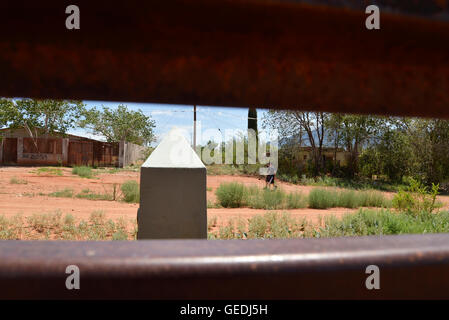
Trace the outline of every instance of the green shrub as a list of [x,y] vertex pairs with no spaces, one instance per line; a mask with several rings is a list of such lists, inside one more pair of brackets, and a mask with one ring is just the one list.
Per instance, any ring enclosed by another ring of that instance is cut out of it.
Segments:
[[361,200],[361,206],[368,207],[385,207],[383,208],[391,207],[391,201],[384,196],[381,192],[373,191],[365,191],[366,192],[363,192],[364,197],[362,202]]
[[262,193],[263,197],[264,209],[272,210],[279,209],[283,208],[284,201],[286,194],[282,191],[279,189],[274,190],[264,189]]
[[219,203],[216,203],[211,200],[208,199],[207,202],[207,208],[219,208],[221,207]]
[[438,194],[439,185],[432,184],[432,186],[430,190],[425,186],[423,184],[411,178],[409,180],[410,185],[407,190],[401,189],[394,197],[392,201],[393,207],[399,210],[408,212],[409,213],[418,214],[423,211],[432,213],[438,205],[436,202],[436,198]]
[[325,209],[329,208],[334,207],[337,205],[338,201],[338,195],[336,191],[319,188],[315,188],[310,191],[309,196],[309,206],[310,208],[319,209]]
[[231,207],[233,208],[247,206],[251,208],[272,210],[281,209],[290,209],[303,208],[307,206],[307,199],[300,193],[296,193],[286,194],[283,190],[279,189],[274,190],[262,189],[254,185],[247,187],[240,183],[223,183],[216,191],[218,202],[222,207]]
[[134,180],[129,180],[124,182],[121,186],[121,190],[123,195],[123,199],[125,202],[132,203],[139,203],[140,199],[140,190],[138,182]]
[[10,184],[27,184],[28,182],[26,180],[17,178],[18,177],[12,177],[10,180]]
[[66,214],[64,218],[64,224],[69,225],[73,225],[75,221],[75,219],[73,215],[71,214]]
[[359,193],[352,190],[345,190],[343,191],[335,192],[336,199],[334,205],[334,206],[348,208],[355,208],[359,207],[359,203],[361,202],[362,197]]
[[61,221],[61,212],[57,212],[54,214],[33,214],[32,216],[28,217],[27,216],[27,221],[29,225],[30,225],[32,229],[40,233],[42,233],[47,230],[50,229],[56,229],[60,228],[62,222]]
[[25,218],[19,215],[11,218],[0,216],[0,239],[9,240],[38,240],[43,239],[80,240],[125,240],[129,238],[135,239],[136,231],[136,223],[134,220],[134,231],[128,232],[127,230],[128,224],[122,217],[115,222],[111,220],[107,220],[103,212],[99,211],[93,212],[90,217],[89,221],[81,220],[78,224],[72,215],[68,214],[63,218],[60,210],[52,213],[35,214]]
[[222,183],[216,190],[216,194],[218,201],[220,205],[226,208],[235,208],[243,206],[244,202],[244,193],[245,189],[243,184],[239,183],[232,182],[230,183]]
[[58,168],[46,167],[41,167],[43,168],[39,168],[34,172],[37,173],[39,175],[50,175],[59,176],[63,176],[63,172],[62,169]]
[[262,215],[258,215],[249,219],[248,226],[248,238],[264,238],[267,231],[268,224],[266,219]]
[[304,197],[303,194],[295,192],[296,193],[289,193],[286,198],[286,203],[287,209],[293,209],[306,208],[308,203],[307,198],[308,197]]
[[72,174],[74,174],[84,178],[92,178],[93,176],[94,175],[91,167],[83,166],[79,166],[81,167],[74,167],[72,170]]
[[234,226],[232,220],[230,220],[226,226],[222,227],[219,228],[219,235],[220,239],[233,239],[235,238],[234,231]]
[[324,209],[335,207],[353,208],[366,207],[388,207],[390,206],[389,202],[382,193],[374,191],[365,191],[343,190],[338,191],[336,190],[320,188],[315,188],[309,194],[309,208]]
[[95,211],[93,211],[90,215],[89,222],[90,222],[95,225],[99,225],[104,224],[105,220],[105,215],[103,211],[99,210]]
[[217,218],[215,215],[214,217],[210,219],[208,217],[207,223],[207,227],[209,232],[212,228],[213,228],[217,226]]
[[442,212],[433,214],[428,212],[423,212],[419,215],[414,216],[406,214],[392,212],[388,210],[378,210],[361,209],[355,214],[349,214],[345,215],[340,219],[333,217],[329,217],[325,219],[324,227],[314,232],[313,236],[318,237],[362,236],[375,235],[412,234],[433,233],[445,233],[449,232],[449,212]]
[[258,215],[248,220],[248,238],[282,239],[284,238],[303,237],[303,235],[305,220],[299,223],[287,213],[268,212],[263,215]]
[[121,229],[112,234],[112,240],[118,240],[123,241],[128,239],[128,235],[126,231]]
[[48,194],[48,196],[53,197],[57,197],[72,198],[73,196],[73,190],[69,188],[65,188],[64,190],[56,191]]
[[105,200],[110,201],[114,200],[114,195],[112,194],[102,193],[104,194],[98,193],[92,192],[92,191],[88,189],[85,189],[76,195],[76,198],[92,200]]

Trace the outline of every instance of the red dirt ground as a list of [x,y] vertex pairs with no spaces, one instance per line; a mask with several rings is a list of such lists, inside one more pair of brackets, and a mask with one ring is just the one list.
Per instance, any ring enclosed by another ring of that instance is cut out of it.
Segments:
[[[78,219],[88,219],[92,211],[103,211],[107,218],[114,219],[121,217],[128,219],[136,219],[138,204],[130,204],[118,201],[95,201],[86,199],[50,197],[46,195],[52,192],[70,188],[76,193],[84,189],[89,189],[98,193],[111,192],[114,184],[120,184],[127,180],[134,180],[139,181],[139,172],[121,170],[116,173],[101,172],[93,179],[82,178],[72,174],[70,168],[62,168],[63,176],[36,174],[36,167],[0,167],[0,215],[12,216],[18,214],[27,216],[37,213],[50,213],[58,210],[64,214],[70,213]],[[229,219],[240,217],[246,219],[258,214],[263,214],[267,210],[244,208],[229,209],[223,208],[209,208],[208,213],[208,218],[216,217],[219,225],[226,224]],[[207,176],[207,187],[213,189],[207,192],[208,200],[215,202],[215,190],[221,183],[233,181],[243,183],[247,185],[255,184],[263,187],[265,182],[254,177],[236,176]],[[303,217],[314,223],[319,223],[319,218],[328,215],[340,216],[344,214],[358,211],[353,209],[335,208],[326,210],[306,209],[282,210],[288,212],[294,217]],[[286,183],[278,182],[279,187],[288,192],[296,191],[307,195],[313,187],[307,186],[300,186]],[[26,180],[27,184],[13,184],[9,181],[14,177],[22,180]],[[449,206],[449,197],[439,197],[445,206]]]

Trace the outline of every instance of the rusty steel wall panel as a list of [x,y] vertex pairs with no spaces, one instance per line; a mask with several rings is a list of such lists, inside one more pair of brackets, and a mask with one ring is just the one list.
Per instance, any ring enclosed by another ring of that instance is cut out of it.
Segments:
[[119,144],[117,143],[112,143],[97,141],[93,142],[93,156],[94,160],[93,161],[95,166],[118,166]]
[[[449,234],[435,234],[431,235],[413,235],[327,239],[263,240],[170,240],[90,242],[44,241],[0,241],[0,299],[45,299],[49,298],[68,299],[289,299],[389,299],[394,298],[449,299]],[[67,290],[65,284],[67,276],[65,270],[68,265],[77,265],[80,270],[80,290]],[[380,290],[368,290],[365,285],[368,265],[378,265],[380,272]]]
[[83,165],[90,166],[118,166],[118,155],[119,151],[118,147],[118,143],[109,143],[98,141],[74,141],[70,140],[68,150],[68,164],[72,166],[79,166]]
[[232,106],[249,106],[396,115],[449,117],[449,29],[447,0],[376,1],[381,7],[381,30],[369,31],[365,28],[364,2],[355,6],[356,1],[275,1],[233,0],[213,1],[207,0],[127,1],[112,5],[104,1],[77,1],[82,13],[81,30],[65,30],[65,3],[54,1],[4,1],[0,2],[0,75],[0,95],[38,97]]
[[93,142],[79,141],[69,141],[68,152],[68,165],[75,166],[93,166]]
[[17,138],[4,138],[3,147],[3,164],[8,164],[10,165],[17,164]]
[[[39,153],[62,154],[62,138],[39,138],[35,139],[29,138],[23,138],[23,153]],[[37,148],[35,147],[37,143]]]

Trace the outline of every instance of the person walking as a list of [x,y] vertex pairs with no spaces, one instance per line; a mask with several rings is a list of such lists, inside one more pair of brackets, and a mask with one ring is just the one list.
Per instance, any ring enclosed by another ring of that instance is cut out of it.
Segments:
[[271,162],[267,164],[267,171],[266,180],[266,184],[265,188],[270,190],[272,185],[274,190],[275,189],[278,187],[275,185],[275,181],[276,169]]

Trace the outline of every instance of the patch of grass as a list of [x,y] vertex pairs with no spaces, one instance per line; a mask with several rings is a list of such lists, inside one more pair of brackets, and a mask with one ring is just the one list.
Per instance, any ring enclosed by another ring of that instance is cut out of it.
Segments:
[[422,211],[428,212],[432,213],[435,209],[442,206],[442,203],[435,200],[439,192],[439,185],[432,184],[431,189],[414,179],[410,179],[410,186],[406,189],[401,190],[393,197],[392,203],[394,208],[416,214]]
[[92,200],[99,200],[112,201],[114,200],[114,196],[113,194],[103,193],[96,193],[88,189],[85,189],[76,195],[76,198]]
[[247,187],[240,183],[230,182],[232,183],[222,183],[216,191],[217,199],[217,203],[226,208],[233,208],[249,206],[250,208],[272,210],[304,208],[308,206],[316,209],[324,209],[336,207],[354,208],[365,207],[391,207],[391,202],[381,192],[370,190],[372,191],[339,190],[324,188],[316,188],[311,191],[307,198],[300,193],[286,193],[281,189],[271,190],[258,188],[256,185]]
[[128,222],[121,218],[116,221],[106,220],[104,213],[100,211],[96,211],[92,213],[88,221],[80,220],[78,223],[71,214],[64,215],[59,211],[52,213],[35,214],[24,219],[21,215],[10,218],[4,216],[0,216],[0,239],[5,240],[71,240],[136,240],[137,227],[136,220],[130,227]]
[[23,220],[22,216],[18,215],[11,218],[7,218],[3,216],[0,216],[0,239],[3,240],[18,240],[22,238],[24,232],[23,231],[22,224],[23,226]]
[[286,198],[286,209],[293,209],[306,208],[308,204],[308,199],[300,193],[294,192],[296,193],[289,193]]
[[245,189],[244,185],[240,183],[230,182],[232,183],[223,183],[217,188],[216,193],[217,198],[220,205],[226,208],[235,208],[240,207],[244,205],[244,201]]
[[287,193],[280,189],[273,190],[265,189],[261,189],[256,186],[251,186],[246,189],[246,203],[249,207],[257,209],[277,210],[278,209],[294,209],[303,208],[307,207],[307,197],[305,197],[300,193]]
[[132,203],[139,203],[140,199],[140,191],[138,182],[134,180],[129,180],[124,182],[121,186],[121,190],[123,195],[123,199],[125,202]]
[[10,180],[10,184],[26,184],[28,183],[27,180],[23,179],[20,179],[16,177],[12,177]]
[[431,213],[423,211],[416,215],[403,212],[394,212],[387,209],[376,210],[370,209],[360,209],[357,213],[351,214],[347,214],[340,218],[333,216],[329,216],[325,217],[323,222],[324,226],[318,228],[304,220],[295,219],[285,213],[268,212],[263,215],[257,215],[247,221],[247,231],[239,231],[234,220],[228,222],[228,224],[219,228],[218,232],[211,232],[210,228],[208,239],[258,239],[304,238],[311,237],[321,238],[326,237],[371,236],[407,234],[449,233],[449,212],[445,211],[436,213]]
[[45,167],[41,167],[43,168],[38,168],[34,173],[38,174],[39,175],[48,175],[59,176],[63,176],[63,170],[59,168]]
[[355,180],[357,179],[348,179],[329,177],[318,177],[315,181],[311,182],[310,185],[317,186],[330,186],[350,189],[359,190],[368,190],[373,189],[383,191],[397,192],[404,184],[393,183],[379,180],[363,179]]
[[325,209],[333,207],[335,207],[337,203],[336,198],[337,200],[337,192],[333,190],[328,190],[320,188],[315,188],[310,191],[309,196],[309,206],[310,208],[319,209]]
[[69,188],[65,188],[64,190],[56,191],[48,194],[48,196],[52,197],[56,197],[71,198],[73,197],[73,190]]
[[332,217],[325,218],[325,226],[313,232],[313,237],[329,237],[352,236],[384,235],[407,234],[442,233],[449,233],[449,212],[444,212],[436,213],[422,212],[418,215],[414,215],[395,212],[388,210],[377,210],[361,209],[355,214],[348,214],[339,219]]
[[382,193],[375,191],[365,191],[343,190],[337,190],[321,188],[315,188],[310,191],[309,196],[309,208],[324,209],[336,207],[352,208],[367,207],[390,207],[391,203]]
[[209,192],[212,191],[212,187],[208,187],[205,189]]
[[60,229],[61,225],[61,212],[57,211],[56,213],[52,214],[34,214],[30,217],[27,217],[27,221],[29,226],[34,230],[40,233],[44,233],[46,231]]
[[283,208],[284,200],[286,196],[284,192],[279,189],[273,190],[261,189],[256,186],[252,186],[245,189],[245,202],[249,207],[257,209],[279,209]]
[[84,166],[80,166],[78,167],[73,167],[72,170],[72,174],[78,175],[79,176],[83,178],[93,178],[94,176],[94,172],[93,172],[91,167]]
[[292,193],[288,194],[281,189],[272,190],[259,188],[255,185],[247,187],[240,183],[230,182],[232,183],[222,183],[216,191],[217,199],[219,204],[224,207],[229,207],[233,208],[246,206],[257,209],[277,210],[278,209],[288,209],[305,208],[307,205],[307,198],[300,193]]
[[221,207],[219,203],[214,203],[213,201],[209,200],[207,200],[207,208],[219,208]]
[[228,224],[219,228],[218,232],[209,232],[209,239],[274,239],[291,238],[304,237],[306,224],[305,220],[295,220],[287,213],[268,212],[263,215],[257,215],[251,218],[246,221],[239,219],[236,221],[232,219],[228,221]]
[[124,171],[129,171],[122,168],[115,168],[117,167],[112,168],[106,167],[101,167],[103,168],[98,168],[94,170],[95,174],[115,174]]
[[313,178],[300,178],[296,175],[291,176],[286,174],[282,173],[278,175],[279,180],[297,184],[307,185],[311,186],[332,187],[336,187],[357,190],[375,190],[395,192],[406,186],[404,183],[396,183],[380,180],[374,180],[366,178],[354,179],[349,179],[325,176]]
[[268,190],[263,190],[261,194],[262,194],[263,204],[265,209],[279,209],[283,207],[283,203],[286,195],[284,192],[279,189],[273,190],[273,191],[266,189]]
[[209,231],[213,228],[217,226],[217,218],[216,216],[212,217],[214,218],[208,219],[207,224],[208,231]]

